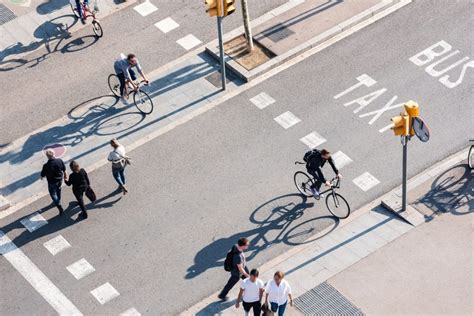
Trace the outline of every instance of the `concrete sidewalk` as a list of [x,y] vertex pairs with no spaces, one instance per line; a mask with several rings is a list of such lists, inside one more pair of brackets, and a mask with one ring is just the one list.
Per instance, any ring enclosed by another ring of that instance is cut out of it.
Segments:
[[[347,219],[339,222],[309,239],[302,245],[294,248],[260,267],[262,280],[269,281],[276,270],[284,270],[292,287],[296,308],[290,310],[291,314],[319,315],[326,314],[405,314],[433,312],[438,309],[426,307],[440,291],[444,289],[443,282],[452,285],[456,291],[448,296],[455,306],[445,306],[441,309],[450,313],[472,311],[472,301],[468,302],[473,288],[469,286],[472,276],[472,243],[459,243],[459,240],[472,241],[472,212],[474,208],[472,204],[472,176],[464,163],[457,164],[468,155],[463,151],[410,180],[410,202],[428,222],[433,219],[433,212],[426,214],[426,208],[432,205],[426,198],[434,196],[455,196],[456,199],[448,201],[444,206],[453,214],[466,215],[442,224],[423,225],[418,230],[393,213],[389,212],[379,205],[383,197],[355,212]],[[216,293],[182,313],[182,315],[239,315],[243,312],[234,308],[238,287],[236,286],[230,294],[231,300],[225,303],[218,302]],[[432,277],[433,282],[421,281],[433,275],[449,261],[456,262],[456,265],[446,265],[442,281]],[[443,243],[439,241],[458,225],[462,234]],[[397,312],[390,308],[397,304],[401,296],[399,287],[406,289],[403,296],[407,303]],[[416,306],[414,289],[432,293]],[[443,235],[437,236],[432,240],[418,236],[427,237],[440,229],[439,225],[446,231]],[[418,180],[426,178],[426,174],[434,174],[435,169],[439,173],[422,183]],[[451,274],[455,281],[448,282]],[[446,252],[441,258],[439,252]],[[409,237],[399,238],[408,233]],[[442,259],[431,260],[437,256]],[[431,203],[439,199],[430,199]],[[416,265],[423,261],[423,266]],[[385,278],[386,282],[378,281]],[[452,271],[461,267],[457,272]],[[462,262],[458,263],[458,256]],[[455,245],[449,244],[456,241]],[[450,181],[444,181],[445,177]]]

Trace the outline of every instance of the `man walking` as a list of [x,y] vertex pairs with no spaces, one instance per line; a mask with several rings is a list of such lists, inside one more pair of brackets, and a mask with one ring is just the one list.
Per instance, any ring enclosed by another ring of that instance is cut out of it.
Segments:
[[218,298],[226,302],[228,298],[227,295],[232,288],[238,282],[240,278],[248,278],[249,274],[248,270],[246,266],[246,262],[245,258],[244,251],[248,249],[249,242],[247,238],[243,237],[239,239],[237,244],[233,246],[229,254],[231,255],[230,272],[231,276],[221,292],[218,296]]
[[254,316],[260,316],[261,308],[261,301],[265,287],[263,281],[258,278],[260,272],[256,269],[252,269],[250,272],[250,277],[245,279],[241,283],[240,290],[235,306],[238,309],[242,298],[244,311],[246,316],[249,315],[250,310],[253,309]]
[[61,216],[64,210],[60,202],[61,198],[61,187],[63,178],[67,181],[67,175],[65,165],[63,161],[59,158],[55,158],[55,152],[51,149],[46,149],[46,155],[48,159],[48,163],[44,164],[41,172],[41,179],[44,179],[46,177],[48,184],[48,190],[53,202],[58,209]]

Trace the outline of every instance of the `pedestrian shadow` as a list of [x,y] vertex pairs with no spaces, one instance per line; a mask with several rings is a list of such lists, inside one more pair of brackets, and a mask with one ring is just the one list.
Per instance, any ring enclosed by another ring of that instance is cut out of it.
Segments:
[[[84,220],[79,217],[75,218],[81,211],[77,201],[70,201],[67,207],[66,207],[62,216],[58,215],[48,220],[48,224],[30,233],[21,223],[21,220],[27,218],[37,211],[40,214],[52,209],[57,210],[57,208],[52,204],[48,205],[9,224],[1,228],[1,231],[6,234],[18,229],[24,230],[23,232],[12,240],[13,244],[18,248],[20,248],[35,240],[61,231],[66,228],[76,224]],[[121,199],[121,196],[117,198],[113,198],[121,192],[116,190],[98,199],[94,202],[86,203],[86,208],[88,212],[111,207]]]
[[[302,218],[306,211],[311,209],[315,204],[308,201],[307,198],[298,194],[286,194],[270,200],[261,205],[252,212],[249,219],[255,226],[251,229],[239,232],[227,237],[219,238],[199,251],[195,256],[193,265],[188,268],[185,277],[187,279],[192,279],[210,269],[217,267],[223,267],[225,256],[228,251],[236,242],[239,238],[244,237],[248,238],[250,242],[246,255],[247,260],[250,261],[256,257],[262,251],[278,244],[284,244],[293,246],[306,243],[308,238],[322,228],[332,226],[328,233],[332,231],[338,224],[338,220],[331,216],[318,216],[314,218],[303,221]],[[302,219],[297,224],[292,226],[298,219]]]
[[71,1],[67,0],[49,0],[44,2],[37,6],[36,10],[38,14],[44,15],[49,14],[62,8],[69,5]]
[[436,215],[444,213],[450,213],[454,215],[463,215],[472,214],[474,211],[474,201],[473,197],[474,185],[472,172],[466,162],[455,166],[445,171],[436,178],[432,183],[429,191],[412,204],[416,207],[421,207],[426,206],[434,213],[431,215]]

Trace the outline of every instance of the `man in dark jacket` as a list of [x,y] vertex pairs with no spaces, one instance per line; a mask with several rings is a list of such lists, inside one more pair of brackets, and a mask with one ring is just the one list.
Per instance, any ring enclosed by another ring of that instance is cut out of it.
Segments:
[[221,292],[218,296],[218,298],[224,301],[228,300],[227,295],[232,288],[238,282],[240,278],[249,278],[249,272],[246,266],[246,262],[245,258],[244,251],[248,249],[249,242],[247,238],[243,237],[239,239],[237,244],[232,247],[232,254],[233,252],[232,261],[232,266],[230,272],[231,275],[227,283]]
[[316,181],[314,185],[311,188],[311,190],[316,199],[320,197],[320,188],[323,183],[327,186],[331,185],[329,181],[325,178],[323,173],[321,169],[328,161],[338,178],[342,177],[334,163],[334,162],[329,151],[325,149],[320,150],[314,149],[305,154],[304,159],[308,173],[313,176]]
[[55,205],[59,210],[59,214],[62,215],[64,210],[60,202],[61,198],[61,187],[63,178],[67,180],[67,175],[65,166],[63,161],[59,158],[55,158],[55,152],[51,149],[46,150],[46,155],[48,159],[48,163],[44,164],[41,172],[41,179],[44,179],[46,177],[48,184],[48,190],[51,197]]

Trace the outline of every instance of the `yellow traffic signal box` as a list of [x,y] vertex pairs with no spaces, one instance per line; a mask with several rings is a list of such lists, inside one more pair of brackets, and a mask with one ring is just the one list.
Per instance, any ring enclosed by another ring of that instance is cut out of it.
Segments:
[[395,125],[391,128],[396,136],[407,136],[409,133],[409,117],[406,113],[402,113],[400,116],[396,116],[390,119],[393,123]]
[[220,16],[221,12],[221,0],[205,0],[206,8],[206,12],[212,17],[216,16]]
[[223,16],[227,16],[233,13],[234,13],[235,9],[235,0],[223,0],[224,8]]
[[413,118],[418,117],[419,115],[419,106],[416,102],[409,100],[404,106],[405,110],[409,117],[408,122],[409,120],[409,132],[410,136],[414,136],[415,134],[413,128]]

